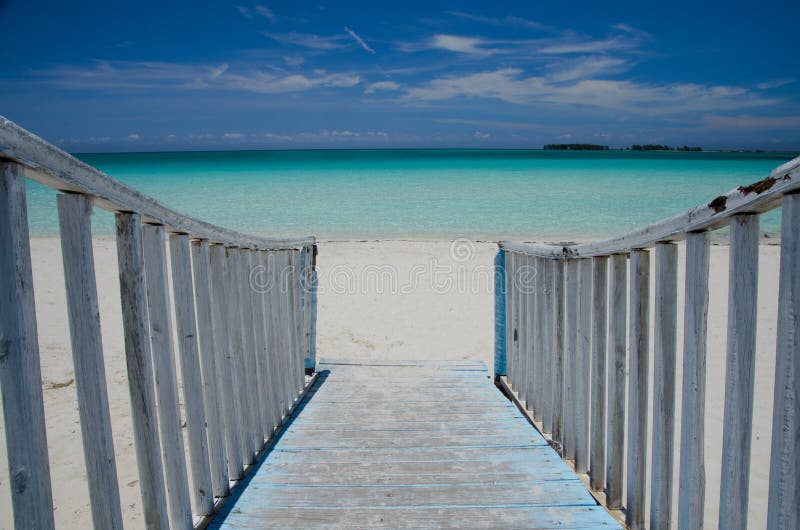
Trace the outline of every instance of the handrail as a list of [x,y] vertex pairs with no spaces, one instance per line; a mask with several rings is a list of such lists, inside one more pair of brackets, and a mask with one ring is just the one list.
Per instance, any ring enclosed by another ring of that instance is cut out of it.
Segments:
[[[75,382],[92,518],[95,528],[122,529],[123,521],[106,381],[90,218],[93,204],[114,212],[126,366],[143,518],[148,529],[206,527],[236,485],[252,470],[261,454],[273,443],[315,378],[316,248],[314,237],[278,239],[250,236],[187,217],[65,153],[0,116],[0,377],[15,529],[53,529],[55,524],[41,377],[25,185],[27,177],[61,192],[56,198]],[[188,452],[184,449],[178,388],[183,385]],[[180,380],[175,365],[180,362]]]
[[[800,199],[800,157],[773,170],[766,179],[735,189],[705,204],[620,237],[588,243],[553,245],[501,241],[495,261],[495,372],[498,385],[510,395],[579,474],[583,474],[599,501],[623,518],[630,529],[672,527],[672,506],[678,505],[679,528],[704,528],[705,462],[706,353],[709,297],[710,231],[730,226],[727,338],[719,528],[746,529],[755,380],[759,244],[759,214],[781,207],[780,272],[777,303],[778,315],[767,529],[800,528],[800,517],[795,500],[800,487],[800,420],[796,399],[800,389]],[[677,382],[679,288],[683,288],[683,380]],[[684,285],[678,286],[678,253],[675,241],[686,239]],[[679,453],[680,475],[675,479],[672,468]],[[678,417],[676,396],[680,391],[682,406]],[[681,494],[672,500],[676,480]],[[682,437],[674,440],[678,420]]]
[[91,196],[93,204],[112,212],[138,212],[145,223],[162,224],[171,232],[186,233],[198,239],[205,239],[210,242],[264,250],[297,248],[314,244],[314,237],[291,238],[267,238],[254,236],[223,228],[182,214],[72,156],[0,115],[0,159],[12,160],[26,167],[26,176],[58,191],[80,193]]
[[759,214],[773,209],[779,206],[784,195],[800,189],[800,156],[772,170],[769,176],[760,181],[739,187],[717,197],[708,203],[700,205],[637,230],[610,239],[583,243],[553,244],[522,243],[511,241],[499,241],[500,249],[539,257],[554,258],[574,258],[600,256],[629,252],[634,249],[649,248],[660,242],[685,240],[686,233],[715,230],[728,224],[733,216],[743,213]]

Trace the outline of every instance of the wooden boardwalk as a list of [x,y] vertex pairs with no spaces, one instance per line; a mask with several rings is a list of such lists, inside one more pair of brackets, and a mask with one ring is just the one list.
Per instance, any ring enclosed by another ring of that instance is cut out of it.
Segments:
[[577,477],[514,406],[494,387],[483,362],[407,362],[363,365],[341,361],[321,361],[318,381],[275,444],[209,527],[214,529],[269,528],[380,527],[403,528],[439,527],[550,528],[620,528],[619,524],[594,500]]

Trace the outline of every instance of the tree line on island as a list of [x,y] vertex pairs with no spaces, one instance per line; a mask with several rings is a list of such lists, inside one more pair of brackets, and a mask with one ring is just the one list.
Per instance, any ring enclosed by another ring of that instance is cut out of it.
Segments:
[[[623,150],[642,151],[680,151],[701,152],[702,148],[698,146],[692,147],[688,146],[676,147],[658,144],[645,144],[643,145],[635,144],[625,148]],[[543,147],[546,150],[610,150],[609,146],[594,144],[548,144]]]

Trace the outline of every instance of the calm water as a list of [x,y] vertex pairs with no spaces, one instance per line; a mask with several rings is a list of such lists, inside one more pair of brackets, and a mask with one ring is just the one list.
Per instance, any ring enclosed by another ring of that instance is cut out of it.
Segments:
[[[586,239],[615,235],[693,207],[735,187],[765,177],[771,169],[793,157],[789,154],[585,152],[502,150],[345,150],[337,151],[260,151],[106,154],[78,155],[81,159],[179,211],[232,229],[266,235],[316,235],[323,239],[352,238],[443,238],[464,237],[490,239],[513,237],[535,240]],[[32,233],[39,236],[58,233],[54,194],[39,185],[29,185],[29,208]],[[113,216],[99,211],[94,218],[95,233],[112,234]],[[780,227],[777,213],[762,217],[762,231],[775,234]]]

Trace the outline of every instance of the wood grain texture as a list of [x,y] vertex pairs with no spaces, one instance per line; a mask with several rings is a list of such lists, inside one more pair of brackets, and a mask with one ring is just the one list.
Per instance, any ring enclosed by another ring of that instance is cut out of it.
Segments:
[[719,527],[732,530],[745,529],[747,524],[754,382],[756,334],[756,313],[757,303],[759,218],[755,215],[739,215],[732,219],[730,237],[730,263],[725,398],[719,519]]
[[544,381],[542,399],[542,420],[544,432],[551,434],[553,430],[553,394],[555,390],[554,343],[554,309],[555,299],[553,285],[553,260],[542,259],[541,300],[539,307],[542,317],[542,353],[543,375]]
[[[579,480],[540,435],[493,386],[487,370],[465,372],[463,364],[399,364],[395,366],[341,365],[321,358],[319,365],[320,382],[300,405],[298,413],[239,497],[234,498],[211,524],[211,528],[261,528],[268,524],[284,527],[472,527],[476,526],[586,528],[621,528],[594,500]],[[478,425],[450,405],[465,405],[460,388],[441,386],[438,381],[460,382],[494,413]],[[418,423],[402,422],[396,427],[361,421],[364,412],[391,421],[395,410],[403,410],[407,417],[415,417]],[[429,419],[428,409],[453,412],[443,423]],[[370,391],[369,405],[359,398],[359,389]],[[422,390],[436,396],[429,400],[415,399]],[[319,431],[324,418],[336,422]],[[338,401],[342,395],[357,401]]]
[[532,384],[533,369],[529,342],[532,334],[530,317],[531,309],[531,275],[530,256],[519,256],[520,265],[518,269],[519,293],[518,316],[518,349],[519,353],[518,370],[518,383],[515,389],[528,409],[534,409],[530,394]]
[[221,376],[215,354],[216,347],[213,320],[210,261],[210,248],[207,240],[193,240],[191,244],[199,346],[202,381],[202,391],[205,407],[210,470],[212,482],[213,496],[220,497],[226,496],[229,490],[227,466],[227,457],[224,438],[224,423],[220,398],[222,391]]
[[576,448],[576,431],[575,433],[578,400],[576,399],[578,379],[578,372],[577,368],[578,356],[577,352],[578,344],[578,318],[580,298],[579,291],[579,268],[577,260],[571,259],[566,261],[565,270],[565,288],[564,375],[563,410],[563,435],[564,457],[574,460]]
[[148,529],[168,530],[169,526],[158,425],[147,308],[141,220],[139,214],[117,213],[116,218],[116,234],[126,361],[139,482],[145,524]]
[[800,263],[800,195],[791,195],[784,198],[782,209],[782,221],[778,316],[776,375],[775,381],[770,478],[768,524],[769,530],[800,527],[800,427],[800,353],[800,277],[797,273]]
[[261,401],[255,343],[256,339],[252,291],[250,274],[252,269],[250,262],[250,249],[238,249],[240,270],[239,281],[242,331],[243,341],[243,363],[249,412],[248,416],[249,432],[254,453],[259,453],[265,441],[263,423],[260,406]]
[[212,278],[212,318],[216,355],[216,367],[220,374],[221,388],[220,400],[222,404],[227,460],[227,472],[230,480],[236,480],[242,477],[243,467],[243,460],[241,442],[241,429],[236,396],[237,392],[235,384],[235,367],[231,352],[229,336],[228,315],[228,267],[225,247],[221,245],[210,245],[210,251]]
[[18,160],[25,166],[28,177],[56,190],[82,193],[92,197],[93,204],[113,212],[138,212],[145,222],[166,225],[171,231],[187,233],[195,237],[229,245],[240,245],[253,248],[295,248],[314,243],[314,237],[286,239],[274,239],[251,236],[227,229],[190,217],[171,209],[152,198],[130,187],[48,143],[0,115],[0,152],[4,158]]
[[15,527],[53,529],[53,508],[42,390],[40,361],[31,263],[24,175],[22,166],[0,160],[0,276],[3,280],[0,285],[0,376],[6,437],[9,478]]
[[590,483],[593,490],[602,490],[605,484],[606,458],[606,390],[607,372],[606,365],[608,280],[608,257],[598,257],[593,259],[592,280],[592,320],[591,331],[592,335],[591,404],[591,420],[590,469]]
[[704,232],[688,234],[686,241],[686,258],[682,395],[680,465],[678,511],[678,525],[680,529],[703,528],[704,522],[705,487],[705,409],[707,324],[709,297],[708,282],[710,249],[708,233]]
[[630,256],[630,291],[629,356],[629,391],[627,483],[626,521],[629,528],[636,530],[644,527],[645,519],[647,451],[648,397],[649,351],[649,285],[650,269],[649,250],[634,250]]
[[621,509],[622,503],[625,434],[626,426],[626,381],[627,359],[626,337],[627,309],[627,255],[616,254],[611,257],[611,266],[609,292],[610,304],[609,342],[610,349],[609,400],[606,486],[606,504],[611,509]]
[[657,435],[652,437],[650,529],[668,529],[672,526],[673,490],[673,482],[675,410],[675,389],[677,322],[677,246],[673,243],[658,243],[656,247],[654,331],[653,423],[652,428]]
[[193,521],[190,503],[180,412],[178,401],[178,392],[172,341],[172,329],[165,247],[166,243],[164,226],[159,225],[143,225],[143,244],[145,263],[147,303],[149,319],[149,327],[156,386],[155,384],[166,484],[171,527],[191,530]]
[[169,238],[171,268],[179,357],[183,382],[183,389],[192,481],[193,512],[197,515],[207,515],[212,511],[213,501],[208,443],[206,431],[206,418],[197,334],[197,325],[195,315],[195,298],[192,278],[189,237],[184,234],[172,234]]
[[57,198],[59,224],[76,388],[93,524],[96,529],[123,529],[122,517],[105,373],[91,230],[91,205],[87,197],[80,194],[60,194]]
[[575,411],[575,468],[578,473],[587,473],[589,466],[590,428],[591,363],[592,303],[592,259],[583,258],[578,260],[578,319],[577,326],[575,370],[576,374],[575,397],[576,402]]
[[553,296],[553,375],[552,408],[553,412],[552,433],[551,439],[563,447],[563,420],[565,381],[564,327],[565,299],[565,262],[561,260],[552,260],[553,280],[552,284]]
[[265,440],[271,437],[275,424],[273,414],[271,409],[272,401],[269,394],[270,390],[268,379],[269,370],[268,363],[266,337],[266,325],[264,315],[263,288],[265,267],[259,256],[263,251],[249,251],[251,274],[249,280],[249,293],[251,297],[252,316],[255,342],[254,341],[255,355],[254,359],[257,381],[257,401],[260,413],[261,432]]

